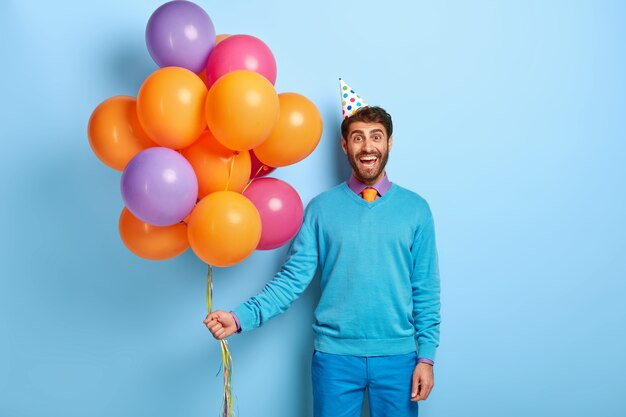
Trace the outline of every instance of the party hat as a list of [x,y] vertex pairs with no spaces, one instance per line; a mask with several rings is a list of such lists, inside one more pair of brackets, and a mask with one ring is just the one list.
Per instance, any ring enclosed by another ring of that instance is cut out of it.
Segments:
[[356,113],[357,109],[368,106],[368,104],[349,86],[340,78],[340,86],[342,101],[342,114],[344,119],[349,117]]

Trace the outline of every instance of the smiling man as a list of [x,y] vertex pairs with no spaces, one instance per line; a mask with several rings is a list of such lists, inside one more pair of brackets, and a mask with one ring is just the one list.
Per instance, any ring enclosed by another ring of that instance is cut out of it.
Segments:
[[373,185],[386,176],[384,169],[388,159],[388,154],[391,149],[392,143],[392,138],[386,134],[386,128],[382,123],[373,121],[374,122],[356,121],[358,119],[367,119],[377,120],[377,116],[384,117],[384,110],[376,107],[363,109],[359,116],[354,116],[355,119],[345,128],[346,132],[342,134],[342,147],[353,170],[353,177],[365,185]]
[[352,175],[349,180],[317,196],[308,204],[302,226],[281,269],[258,295],[241,304],[231,312],[217,311],[208,315],[204,321],[215,338],[222,339],[236,332],[256,328],[287,309],[306,288],[318,270],[321,274],[321,296],[315,312],[312,372],[315,417],[360,417],[365,392],[369,395],[370,417],[414,417],[418,415],[418,402],[427,398],[433,386],[433,365],[439,341],[440,309],[440,287],[433,219],[427,202],[417,194],[389,181],[385,169],[393,141],[392,119],[381,107],[369,107],[345,83],[341,82],[344,120],[341,127],[342,147],[352,168]]

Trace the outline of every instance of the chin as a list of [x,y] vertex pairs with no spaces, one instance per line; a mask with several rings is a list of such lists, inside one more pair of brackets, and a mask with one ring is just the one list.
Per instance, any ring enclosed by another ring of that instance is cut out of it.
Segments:
[[382,169],[381,171],[369,174],[370,173],[357,172],[358,176],[357,179],[364,183],[369,182],[371,182],[378,179],[381,175],[382,173]]
[[[378,164],[378,166],[371,167],[371,169],[368,169],[362,166],[356,158],[347,158],[352,168],[354,177],[363,183],[370,183],[370,186],[376,179],[382,178],[385,168],[385,164]],[[383,160],[382,163],[387,161]]]

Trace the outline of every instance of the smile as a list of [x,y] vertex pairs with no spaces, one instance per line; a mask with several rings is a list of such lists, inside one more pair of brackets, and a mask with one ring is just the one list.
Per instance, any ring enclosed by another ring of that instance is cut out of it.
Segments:
[[373,155],[368,155],[359,158],[359,162],[363,165],[367,167],[369,167],[373,166],[377,163],[378,159],[379,158]]

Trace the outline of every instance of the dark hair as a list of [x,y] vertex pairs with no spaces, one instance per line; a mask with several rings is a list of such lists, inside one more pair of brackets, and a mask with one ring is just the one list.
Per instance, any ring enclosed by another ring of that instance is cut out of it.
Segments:
[[366,107],[358,109],[356,113],[342,121],[341,129],[342,138],[346,138],[351,124],[355,122],[376,123],[381,123],[385,128],[388,138],[392,136],[393,128],[391,116],[383,108],[376,106],[371,107]]

